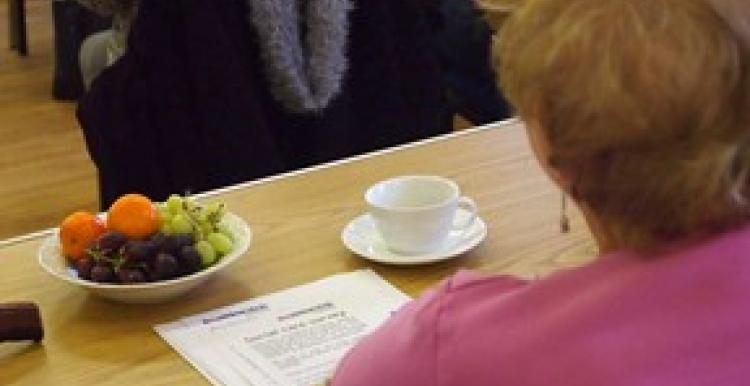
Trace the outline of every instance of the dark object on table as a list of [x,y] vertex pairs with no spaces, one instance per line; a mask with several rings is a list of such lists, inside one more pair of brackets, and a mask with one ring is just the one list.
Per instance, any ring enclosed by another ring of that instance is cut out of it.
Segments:
[[439,63],[431,44],[424,6],[413,0],[357,0],[351,13],[348,56],[350,65],[340,94],[320,114],[290,114],[271,97],[260,59],[257,37],[247,21],[246,0],[176,0],[172,1],[144,0],[131,29],[126,54],[98,77],[80,103],[78,113],[90,154],[99,171],[102,207],[107,207],[118,195],[136,191],[160,201],[175,192],[197,192],[304,167],[450,132],[452,116],[447,108],[441,83]]
[[8,7],[10,48],[17,51],[19,55],[26,56],[28,52],[27,32],[25,12],[25,0],[8,0]]
[[52,2],[54,26],[54,35],[55,57],[53,95],[56,99],[67,100],[76,100],[83,94],[84,88],[79,65],[79,49],[84,39],[91,34],[108,28],[111,24],[111,20],[97,15],[71,0],[56,0]]
[[40,313],[38,307],[32,303],[7,303],[5,304],[0,304],[0,342],[23,341],[34,341],[39,342],[43,339],[44,333]]

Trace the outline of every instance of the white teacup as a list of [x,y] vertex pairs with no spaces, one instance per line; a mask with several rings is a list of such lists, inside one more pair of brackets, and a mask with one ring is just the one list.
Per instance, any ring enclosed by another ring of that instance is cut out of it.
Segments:
[[[375,222],[376,227],[389,248],[395,252],[410,255],[422,254],[438,250],[443,247],[451,230],[466,230],[475,223],[477,210],[474,200],[461,196],[457,183],[445,178],[436,176],[402,176],[380,182],[369,188],[365,194],[365,199],[369,207],[369,212]],[[454,224],[456,210],[460,207],[471,213],[470,219],[459,224]]]

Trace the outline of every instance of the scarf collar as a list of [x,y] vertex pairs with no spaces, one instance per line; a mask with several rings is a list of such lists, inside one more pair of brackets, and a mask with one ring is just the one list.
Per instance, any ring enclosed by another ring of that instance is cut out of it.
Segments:
[[318,112],[326,108],[333,98],[341,91],[343,79],[348,67],[346,54],[349,26],[348,14],[353,7],[350,0],[247,0],[250,7],[249,20],[259,36],[260,53],[272,96],[288,110],[294,113]]

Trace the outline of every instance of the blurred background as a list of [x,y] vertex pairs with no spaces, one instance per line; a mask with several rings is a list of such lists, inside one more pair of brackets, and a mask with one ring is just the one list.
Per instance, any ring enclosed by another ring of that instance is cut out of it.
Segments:
[[0,240],[5,238],[51,226],[55,224],[68,213],[80,209],[97,210],[97,185],[94,166],[89,159],[80,129],[75,118],[75,101],[63,101],[53,98],[54,58],[53,8],[50,0],[29,0],[25,1],[28,44],[29,53],[26,57],[8,49],[10,24],[9,19],[9,0],[0,0],[0,108]]
[[[85,93],[78,66],[78,51],[83,40],[92,33],[111,27],[111,19],[94,13],[71,0],[0,0],[0,164],[0,240],[54,226],[67,214],[77,210],[96,211],[100,209],[100,187],[96,168],[87,151],[82,131],[76,116],[77,101]],[[494,85],[493,75],[489,70],[487,50],[489,35],[500,27],[516,0],[482,0],[476,3],[471,0],[409,0],[415,4],[422,4],[431,29],[423,38],[430,41],[433,53],[442,67],[442,81],[453,129],[458,130],[508,117],[509,113]],[[488,15],[480,15],[480,9],[489,10]],[[25,36],[17,36],[23,30]]]

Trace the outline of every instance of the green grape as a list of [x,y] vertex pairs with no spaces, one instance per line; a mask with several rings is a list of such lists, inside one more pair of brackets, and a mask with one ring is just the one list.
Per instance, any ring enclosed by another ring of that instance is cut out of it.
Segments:
[[209,223],[201,223],[200,226],[203,233],[204,238],[211,234],[215,232],[215,230],[214,226]]
[[183,209],[184,209],[192,214],[194,212],[195,212],[198,207],[198,205],[191,199],[186,197],[183,201]]
[[160,232],[166,235],[170,235],[174,233],[173,229],[170,221],[163,221],[161,224],[160,228]]
[[173,215],[166,206],[159,206],[159,212],[162,223],[167,223],[172,221]]
[[213,264],[217,261],[217,256],[216,252],[212,246],[209,242],[205,240],[201,240],[196,243],[193,247],[197,250],[201,257],[201,263],[204,268],[209,266]]
[[199,208],[201,209],[197,211],[197,216],[196,214],[195,219],[198,223],[202,224],[208,222],[209,218],[208,214],[205,210],[204,208]]
[[207,205],[204,210],[206,214],[208,221],[214,224],[218,224],[224,216],[225,212],[225,204],[218,202],[212,202]]
[[224,223],[219,223],[217,227],[217,230],[229,238],[233,241],[236,241],[233,233],[228,225]]
[[206,210],[211,213],[217,212],[221,212],[223,208],[223,203],[217,202],[211,202],[206,205]]
[[182,214],[177,214],[172,217],[171,223],[171,228],[173,233],[180,234],[188,234],[194,232],[193,227],[190,221]]
[[220,233],[212,233],[207,236],[207,240],[211,245],[215,251],[222,255],[229,253],[232,249],[232,240],[224,234]]
[[183,206],[183,198],[178,195],[170,195],[166,202],[166,206],[169,211],[173,214],[178,214],[182,212]]

